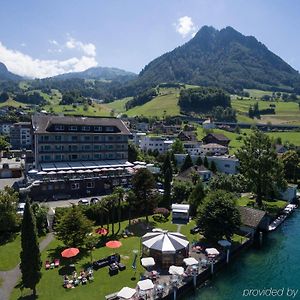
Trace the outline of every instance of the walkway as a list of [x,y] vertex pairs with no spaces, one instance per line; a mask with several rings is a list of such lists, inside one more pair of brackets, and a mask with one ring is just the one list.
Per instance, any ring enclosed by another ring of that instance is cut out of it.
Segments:
[[[21,276],[21,272],[18,264],[14,269],[7,271],[0,271],[0,276],[3,280],[2,286],[0,288],[0,299],[3,300],[9,300],[11,294],[18,281]],[[46,237],[41,241],[39,247],[41,252],[48,246],[53,239],[54,237],[52,233],[48,233]]]

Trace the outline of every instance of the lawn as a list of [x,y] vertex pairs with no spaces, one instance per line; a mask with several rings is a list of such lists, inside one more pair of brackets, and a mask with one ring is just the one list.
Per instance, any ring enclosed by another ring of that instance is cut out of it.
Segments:
[[18,234],[14,240],[3,245],[0,245],[0,271],[5,271],[9,270],[13,268],[18,264],[21,247],[20,242],[20,235]]
[[125,106],[128,101],[132,99],[132,97],[128,97],[118,100],[116,100],[112,102],[105,104],[102,105],[105,106],[112,110],[113,110],[117,113],[126,113],[126,111]]
[[19,102],[16,101],[10,98],[11,99],[6,100],[8,101],[2,102],[0,103],[0,107],[10,106],[13,107],[17,108],[21,107],[25,107],[26,105],[26,104]]

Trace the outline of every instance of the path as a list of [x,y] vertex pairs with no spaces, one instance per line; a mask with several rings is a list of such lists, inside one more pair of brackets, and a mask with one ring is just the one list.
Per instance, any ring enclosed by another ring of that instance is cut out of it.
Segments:
[[180,233],[181,231],[182,224],[177,224],[177,232]]
[[[2,285],[0,288],[0,300],[9,300],[11,294],[18,281],[18,280],[21,276],[21,272],[18,264],[14,269],[7,271],[0,271],[0,277],[2,277],[3,281]],[[53,239],[54,237],[52,233],[48,233],[46,237],[40,242],[39,247],[41,252],[48,246]]]

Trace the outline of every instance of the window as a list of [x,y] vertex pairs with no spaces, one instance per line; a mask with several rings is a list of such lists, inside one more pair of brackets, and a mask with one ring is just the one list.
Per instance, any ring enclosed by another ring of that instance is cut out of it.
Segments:
[[94,188],[95,187],[95,183],[93,182],[87,182],[87,188]]
[[77,126],[69,126],[69,130],[73,131],[77,131]]
[[55,136],[55,141],[61,141],[61,136]]
[[80,187],[79,183],[72,183],[71,185],[71,189],[74,190],[78,190]]
[[72,136],[71,139],[73,141],[77,141],[77,136]]
[[107,126],[106,129],[107,132],[113,132],[114,131],[114,127],[110,126]]
[[94,131],[96,131],[101,132],[102,130],[102,126],[94,126]]
[[114,137],[112,136],[108,136],[108,141],[113,141],[114,139]]
[[229,164],[225,164],[224,167],[226,168],[230,168],[230,165]]
[[55,125],[55,131],[59,131],[64,130],[64,126],[62,125]]
[[71,156],[71,160],[77,160],[78,156],[77,154],[72,154]]
[[84,131],[90,131],[90,126],[83,126],[82,129]]
[[56,155],[55,156],[55,160],[58,161],[62,161],[62,155],[60,154]]
[[91,137],[89,136],[84,136],[84,141],[90,141]]

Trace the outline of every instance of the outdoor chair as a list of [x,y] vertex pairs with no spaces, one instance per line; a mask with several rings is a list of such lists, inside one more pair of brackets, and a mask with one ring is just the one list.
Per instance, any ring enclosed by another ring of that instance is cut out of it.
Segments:
[[55,268],[60,266],[60,260],[58,259],[54,259],[54,264]]
[[50,269],[50,265],[51,266],[49,261],[47,260],[45,263],[45,269],[48,270]]
[[120,271],[124,271],[126,268],[127,267],[123,264],[119,262],[118,261],[117,265]]

